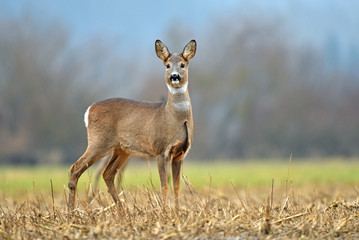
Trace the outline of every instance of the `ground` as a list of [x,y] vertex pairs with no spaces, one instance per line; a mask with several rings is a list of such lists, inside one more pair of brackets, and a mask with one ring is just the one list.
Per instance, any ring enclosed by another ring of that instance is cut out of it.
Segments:
[[102,182],[98,191],[92,189],[92,180],[95,168],[80,178],[76,210],[68,214],[66,206],[68,190],[66,186],[68,167],[42,167],[38,168],[20,167],[2,167],[0,172],[3,185],[0,190],[0,239],[88,239],[255,239],[294,239],[359,238],[359,173],[359,162],[354,159],[327,159],[299,161],[294,159],[291,163],[287,161],[269,160],[237,162],[225,161],[188,163],[184,164],[180,195],[180,209],[174,207],[172,194],[168,204],[162,202],[159,190],[157,168],[146,163],[138,163],[129,166],[126,170],[122,191],[120,193],[124,208],[120,215]]

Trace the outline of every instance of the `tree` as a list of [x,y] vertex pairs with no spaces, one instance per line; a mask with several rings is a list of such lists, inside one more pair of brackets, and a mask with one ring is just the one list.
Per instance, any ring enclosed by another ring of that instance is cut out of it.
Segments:
[[[64,26],[55,22],[41,23],[31,16],[26,15],[20,18],[0,21],[0,70],[0,156],[1,162],[44,162],[65,160],[73,162],[86,143],[86,131],[83,125],[83,114],[88,106],[94,102],[105,97],[112,96],[118,86],[124,91],[131,86],[122,71],[126,66],[116,52],[115,47],[98,39],[91,40],[83,46],[75,47],[71,44],[70,35]],[[55,155],[53,160],[48,158]]]

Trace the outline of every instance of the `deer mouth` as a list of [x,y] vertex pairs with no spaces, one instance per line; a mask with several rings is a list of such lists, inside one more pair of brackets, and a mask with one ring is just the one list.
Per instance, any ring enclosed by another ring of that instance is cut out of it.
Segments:
[[179,85],[180,81],[181,80],[171,80],[171,84],[175,86]]

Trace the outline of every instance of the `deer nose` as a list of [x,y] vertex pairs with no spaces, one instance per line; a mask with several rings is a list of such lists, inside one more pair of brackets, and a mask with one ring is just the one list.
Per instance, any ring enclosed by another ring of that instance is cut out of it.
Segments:
[[178,81],[176,80],[181,81],[181,78],[179,74],[177,73],[172,73],[170,77],[170,80],[173,81]]

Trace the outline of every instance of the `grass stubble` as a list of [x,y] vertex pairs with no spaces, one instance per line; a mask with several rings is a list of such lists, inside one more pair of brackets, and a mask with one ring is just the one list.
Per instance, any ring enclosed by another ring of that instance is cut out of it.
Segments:
[[85,198],[83,192],[78,193],[77,208],[71,213],[67,213],[67,190],[64,186],[64,194],[54,194],[51,179],[49,183],[49,190],[46,194],[37,190],[34,183],[33,194],[28,194],[23,198],[13,198],[1,195],[0,210],[0,239],[164,239],[307,239],[359,239],[359,189],[354,186],[344,185],[340,187],[323,186],[319,188],[306,186],[296,187],[289,179],[291,160],[290,161],[285,186],[276,186],[274,178],[268,186],[239,189],[232,183],[225,187],[212,187],[211,179],[208,187],[197,189],[186,176],[182,176],[182,189],[180,197],[180,208],[176,210],[173,200],[164,205],[159,191],[149,178],[150,184],[127,191],[121,191],[120,196],[125,212],[124,216],[120,216],[108,193],[100,191],[93,192],[91,182],[86,191]]

